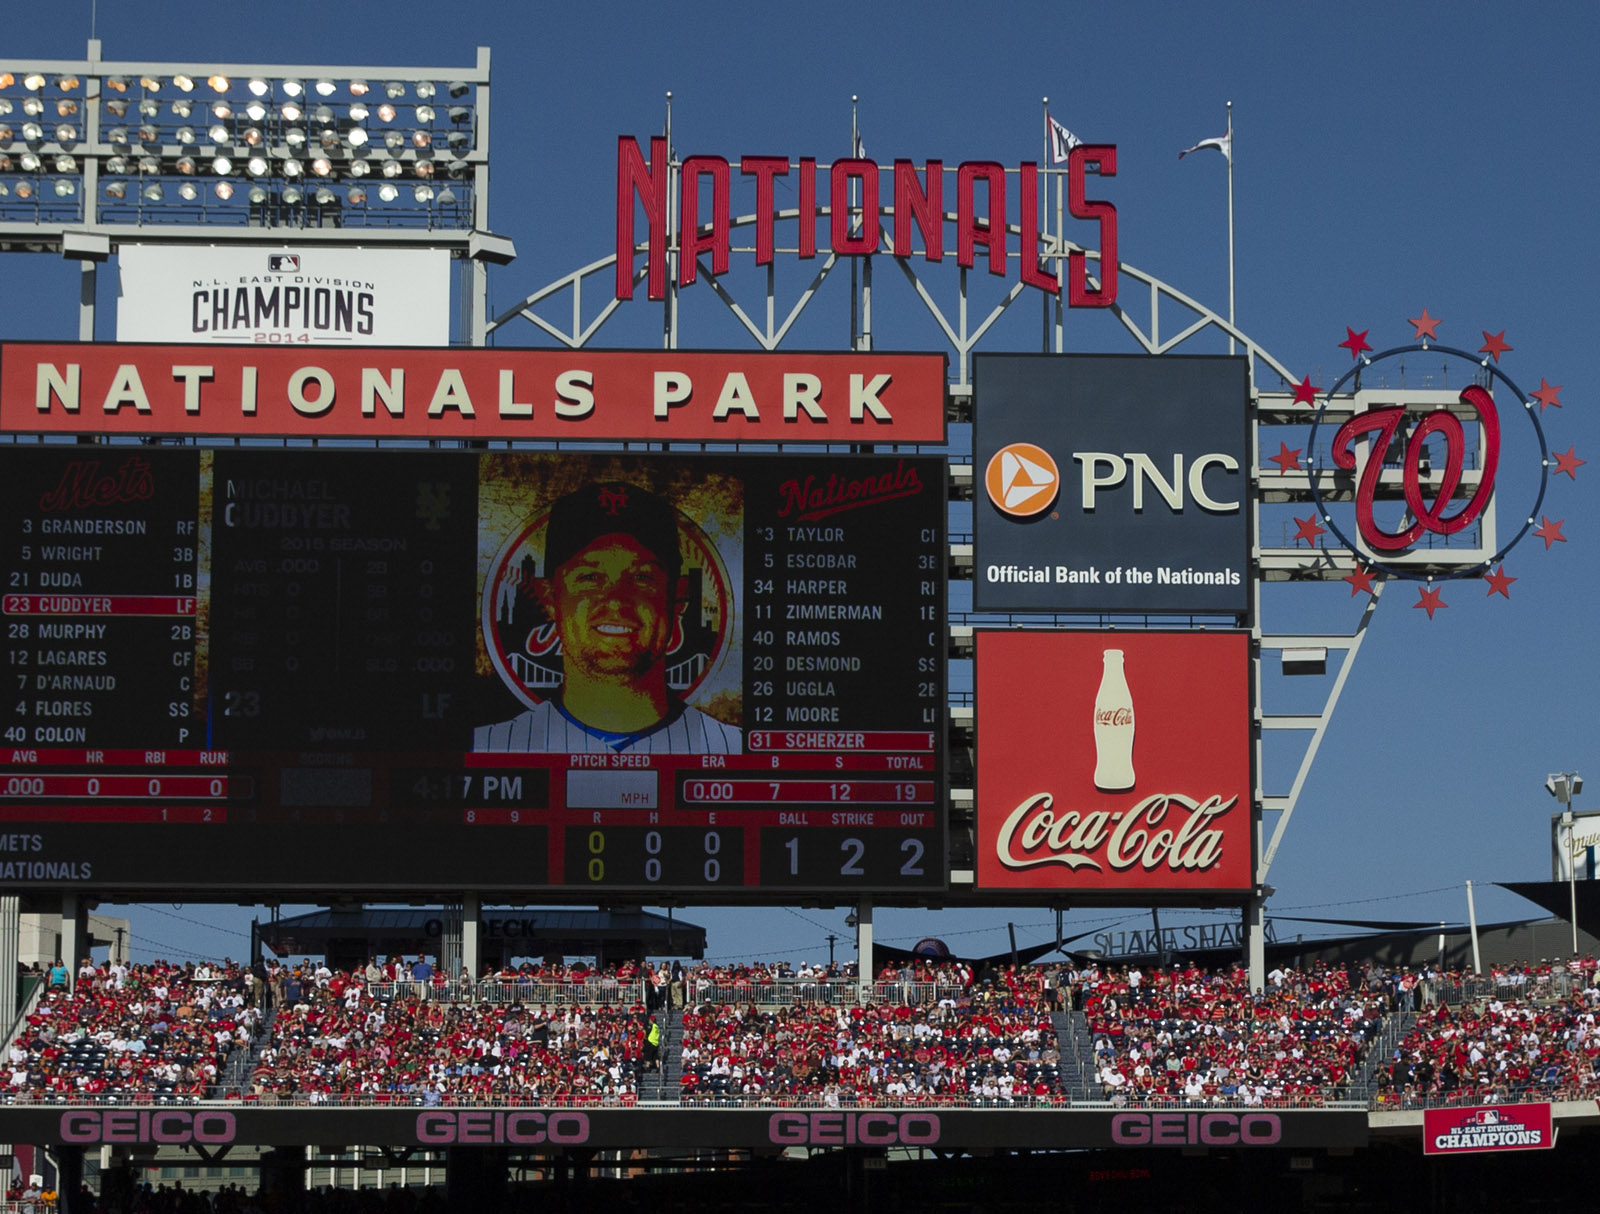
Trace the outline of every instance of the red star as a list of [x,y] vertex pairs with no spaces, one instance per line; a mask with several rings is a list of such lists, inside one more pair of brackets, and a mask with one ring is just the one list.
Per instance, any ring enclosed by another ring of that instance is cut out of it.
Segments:
[[1314,545],[1318,536],[1326,533],[1326,529],[1317,524],[1315,515],[1305,519],[1294,518],[1299,527],[1293,539],[1297,542],[1303,540]]
[[1570,446],[1566,453],[1553,452],[1556,462],[1555,474],[1567,474],[1569,478],[1575,481],[1577,468],[1582,466],[1588,462],[1575,457],[1574,448]]
[[1309,406],[1315,406],[1315,395],[1321,389],[1311,384],[1310,377],[1308,374],[1304,379],[1295,385],[1294,404],[1305,404]]
[[1352,585],[1351,593],[1352,597],[1361,590],[1370,594],[1374,592],[1373,587],[1374,576],[1371,570],[1359,566],[1350,574],[1343,579]]
[[1491,585],[1487,595],[1491,596],[1498,593],[1509,600],[1508,587],[1519,579],[1505,575],[1503,564],[1494,571],[1484,575],[1485,579]]
[[1548,406],[1563,407],[1558,395],[1562,389],[1561,385],[1550,386],[1545,378],[1541,377],[1540,389],[1531,394],[1533,398],[1539,401],[1541,415]]
[[1280,441],[1280,452],[1268,458],[1270,462],[1278,463],[1280,473],[1286,473],[1291,470],[1300,470],[1299,457],[1303,449],[1289,449],[1284,442]]
[[1554,542],[1567,542],[1566,537],[1561,534],[1561,529],[1564,524],[1564,519],[1551,522],[1547,516],[1541,516],[1541,526],[1533,529],[1533,534],[1544,540],[1547,552]]
[[1342,347],[1350,349],[1353,360],[1359,358],[1361,351],[1373,349],[1366,340],[1368,331],[1362,331],[1358,333],[1352,329],[1347,327],[1347,340],[1338,344]]
[[1425,307],[1420,318],[1408,318],[1408,322],[1414,326],[1415,332],[1414,336],[1417,341],[1426,338],[1438,340],[1436,330],[1441,318],[1431,318],[1426,307]]
[[1413,605],[1413,609],[1420,608],[1426,611],[1430,620],[1432,619],[1436,610],[1448,608],[1448,604],[1444,603],[1441,598],[1443,587],[1435,588],[1420,587],[1419,591],[1420,595],[1419,602]]
[[1478,352],[1490,354],[1497,363],[1501,354],[1515,349],[1505,342],[1505,330],[1501,330],[1498,334],[1492,335],[1487,331],[1482,331],[1485,341],[1485,345],[1479,348]]

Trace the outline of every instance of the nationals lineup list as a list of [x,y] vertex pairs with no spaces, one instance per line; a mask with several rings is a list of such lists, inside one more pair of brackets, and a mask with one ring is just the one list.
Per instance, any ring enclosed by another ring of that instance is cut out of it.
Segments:
[[[0,789],[0,886],[77,882],[96,889],[285,887],[378,891],[426,885],[488,890],[689,889],[704,895],[761,888],[879,890],[944,887],[944,463],[930,458],[309,452],[64,446],[12,448],[0,456],[9,698]],[[632,493],[669,504],[683,551],[669,645],[661,635],[671,720],[702,730],[680,745],[611,733],[565,713],[567,648],[583,641],[567,627],[544,558],[553,502],[591,484],[603,510]]]

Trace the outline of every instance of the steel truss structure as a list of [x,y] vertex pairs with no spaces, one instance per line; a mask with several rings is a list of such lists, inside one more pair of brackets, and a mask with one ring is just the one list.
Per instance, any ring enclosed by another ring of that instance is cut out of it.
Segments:
[[[1138,297],[1136,307],[1120,301],[1107,310],[1145,354],[1191,352],[1224,339],[1249,360],[1255,488],[1251,629],[1257,721],[1255,889],[1243,906],[1252,981],[1262,982],[1268,876],[1388,579],[1380,574],[1349,628],[1340,632],[1305,632],[1264,600],[1269,583],[1315,583],[1351,598],[1344,579],[1362,564],[1362,555],[1343,547],[1311,548],[1287,539],[1271,542],[1262,507],[1315,503],[1310,472],[1262,469],[1264,444],[1308,423],[1307,412],[1285,388],[1295,382],[1286,365],[1222,315],[1136,266],[1119,262],[1122,298]],[[879,253],[850,260],[850,348],[873,349],[874,264],[886,260],[909,284],[932,327],[932,340],[952,354],[948,409],[952,420],[972,420],[972,356],[1027,290],[1019,280],[995,303],[979,307],[971,298],[968,269],[958,269],[953,297],[936,295],[948,287],[920,271],[913,258],[893,257],[890,231],[880,223]],[[575,350],[597,342],[624,302],[613,297],[616,254],[583,266],[530,293],[490,322],[490,334],[521,320],[543,336]],[[697,282],[705,284],[744,333],[763,351],[781,348],[829,278],[841,271],[839,254],[829,254],[806,286],[790,299],[781,297],[771,263],[758,290],[743,299],[702,262]],[[1289,671],[1314,670],[1327,682],[1322,707],[1315,713],[1274,711],[1264,702],[1263,658],[1275,654]],[[952,894],[971,890],[974,788],[951,787]],[[1084,626],[1107,621],[1072,617],[958,617],[951,614],[950,656],[971,659],[974,624]],[[676,271],[680,234],[674,213],[668,225],[668,295],[661,305],[661,345],[672,350],[684,343]],[[1099,255],[1062,237],[1061,172],[1051,171],[1056,180],[1055,230],[1043,233],[1038,255],[1063,284],[1069,254],[1080,253],[1098,265]],[[952,704],[952,773],[972,772],[973,712],[970,702]],[[1275,734],[1293,735],[1305,742],[1291,772],[1274,770],[1269,792],[1262,741]],[[1065,292],[1048,299],[1040,349],[1058,354],[1067,351]],[[972,500],[974,468],[952,449],[951,500]],[[970,580],[974,563],[970,537],[952,533],[951,576]],[[862,955],[871,955],[871,905],[857,911]],[[1346,415],[1357,406],[1353,395],[1329,402],[1332,412]],[[732,218],[734,232],[757,224],[754,214]],[[1397,391],[1385,396],[1400,403],[1426,394]],[[778,223],[803,219],[792,208],[776,215]],[[1140,621],[1117,617],[1118,627],[1140,626]],[[1324,478],[1323,501],[1337,492]],[[668,199],[675,197],[676,178],[669,179]],[[820,206],[814,220],[831,215]]]

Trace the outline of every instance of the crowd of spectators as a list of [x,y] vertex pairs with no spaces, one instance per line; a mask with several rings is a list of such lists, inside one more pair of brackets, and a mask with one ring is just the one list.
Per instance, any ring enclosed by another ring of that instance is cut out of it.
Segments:
[[970,968],[925,966],[879,973],[874,990],[939,997],[841,1006],[801,999],[773,1010],[750,1003],[705,1003],[684,1012],[680,1092],[685,1103],[795,1098],[828,1106],[879,1102],[912,1103],[953,1100],[998,1105],[1052,1101],[1060,1097],[1060,1044],[1047,1002],[1025,971],[1006,969],[975,985]]
[[[1253,994],[1243,968],[1042,965],[975,968],[957,961],[910,960],[880,969],[860,1002],[845,968],[780,964],[528,964],[450,979],[427,962],[396,957],[340,972],[317,960],[294,965],[108,963],[49,967],[45,991],[9,1047],[1,1093],[12,1101],[201,1097],[435,1103],[632,1103],[655,1063],[661,1022],[686,1004],[674,1079],[679,1100],[691,1104],[791,1099],[828,1105],[954,1101],[1001,1105],[1083,1098],[1139,1103],[1277,1105],[1366,1098],[1365,1075],[1374,1077],[1381,1107],[1600,1096],[1600,994],[1593,960],[1500,966],[1480,977],[1423,967],[1277,967]],[[1408,1036],[1363,1069],[1364,1056],[1389,1014],[1415,1010],[1418,1018]],[[1088,1039],[1060,1039],[1052,1014],[1081,1011]]]
[[1144,970],[1136,964],[1103,972],[1093,965],[1065,977],[1072,1001],[1082,1010],[1093,1042],[1095,1078],[1104,1097],[1120,1102],[1172,1101],[1195,1105],[1313,1103],[1350,1096],[1358,1058],[1383,1021],[1384,1005],[1369,991],[1353,990],[1347,970],[1318,965],[1306,971],[1275,968],[1261,992],[1252,994],[1243,968],[1212,971],[1193,965]]
[[53,980],[12,1041],[6,1059],[6,1091],[10,1098],[64,1101],[143,1094],[171,1098],[199,1098],[215,1083],[234,1051],[248,1050],[263,1027],[263,1013],[251,994],[249,974],[235,963],[178,965],[159,960],[143,966],[109,962],[98,966],[87,960],[79,966],[74,984]]
[[566,1006],[554,1009],[513,1002],[438,999],[404,984],[392,991],[369,988],[360,976],[339,974],[324,985],[307,986],[277,1009],[268,1046],[262,1050],[246,1088],[247,1098],[293,1096],[314,1102],[353,1096],[431,1104],[486,1100],[537,1104],[635,1100],[649,1022],[646,1010],[638,1004],[626,1008]]
[[1409,1107],[1427,1104],[1472,1104],[1595,1098],[1600,1092],[1596,1068],[1600,1049],[1600,989],[1584,985],[1578,992],[1545,1000],[1497,995],[1484,1001],[1460,1005],[1440,1004],[1424,1011],[1395,1050],[1393,1060],[1378,1072],[1377,1102],[1384,1107]]

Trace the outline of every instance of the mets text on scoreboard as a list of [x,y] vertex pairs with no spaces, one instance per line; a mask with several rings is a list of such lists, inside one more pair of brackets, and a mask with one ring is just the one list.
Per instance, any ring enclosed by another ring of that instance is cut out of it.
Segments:
[[622,439],[668,441],[943,442],[946,357],[940,353],[877,353],[537,350],[213,346],[63,343],[2,343],[0,347],[0,431],[27,432],[459,439]]

